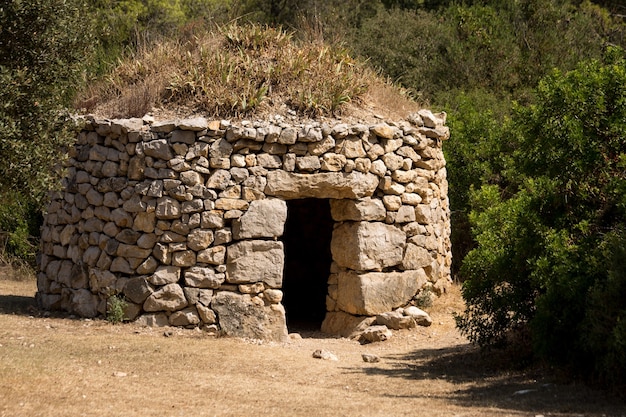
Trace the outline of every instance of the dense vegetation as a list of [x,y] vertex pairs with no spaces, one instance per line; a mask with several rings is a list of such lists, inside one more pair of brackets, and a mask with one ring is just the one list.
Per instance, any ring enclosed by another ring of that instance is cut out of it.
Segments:
[[[24,255],[29,252],[19,243],[35,231],[39,202],[52,181],[50,165],[60,159],[62,145],[67,143],[63,109],[81,81],[108,78],[114,87],[125,77],[139,77],[146,72],[123,57],[159,51],[151,42],[166,38],[185,53],[202,39],[207,28],[217,29],[228,38],[233,22],[283,26],[294,33],[290,37],[326,42],[348,57],[348,52],[377,64],[377,70],[410,91],[415,98],[447,113],[453,139],[446,144],[453,226],[454,274],[462,283],[468,310],[458,317],[459,328],[478,344],[490,345],[508,342],[512,333],[529,334],[535,356],[571,367],[585,376],[614,384],[626,384],[626,270],[621,261],[626,250],[626,182],[626,67],[623,49],[626,43],[625,6],[617,0],[349,0],[340,3],[317,0],[98,0],[80,8],[77,0],[25,0],[0,6],[0,173],[1,200],[0,227],[12,237],[11,252]],[[240,94],[225,105],[244,114],[252,96],[255,105],[265,99],[264,83],[254,82],[255,92]],[[167,87],[174,94],[190,94],[188,85]],[[310,113],[316,106],[295,106]],[[194,100],[214,93],[199,91]],[[88,105],[89,94],[79,103]],[[123,87],[112,93],[124,95]]]

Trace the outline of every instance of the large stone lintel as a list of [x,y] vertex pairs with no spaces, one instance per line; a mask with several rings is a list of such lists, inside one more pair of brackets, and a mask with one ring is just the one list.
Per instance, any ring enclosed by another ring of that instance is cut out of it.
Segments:
[[379,183],[379,178],[373,174],[366,174],[354,171],[350,173],[343,173],[335,172],[312,174],[303,174],[291,173],[278,170],[268,173],[265,194],[287,199],[302,198],[312,198],[355,199],[372,196]]

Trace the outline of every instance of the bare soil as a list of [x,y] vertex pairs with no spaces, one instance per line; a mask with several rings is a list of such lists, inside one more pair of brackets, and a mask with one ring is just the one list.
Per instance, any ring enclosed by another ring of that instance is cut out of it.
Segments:
[[[105,321],[51,316],[37,310],[33,297],[36,290],[34,281],[15,281],[0,277],[0,416],[250,416],[575,416],[626,416],[626,404],[615,396],[555,377],[548,369],[523,367],[493,352],[483,352],[472,346],[456,331],[451,313],[464,309],[458,288],[454,287],[430,312],[435,322],[431,327],[395,332],[389,341],[365,345],[346,339],[329,337],[319,333],[301,332],[302,337],[282,344],[212,337],[200,331],[169,328],[144,328],[131,324],[113,325]],[[339,357],[337,361],[313,359],[312,352],[323,348]],[[381,362],[367,364],[362,358],[363,352],[378,355]]]

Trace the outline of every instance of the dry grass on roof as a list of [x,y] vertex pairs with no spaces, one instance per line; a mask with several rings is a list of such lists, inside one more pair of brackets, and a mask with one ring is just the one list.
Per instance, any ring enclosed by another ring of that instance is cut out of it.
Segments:
[[313,41],[306,42],[296,40],[291,33],[278,29],[256,25],[240,25],[234,24],[213,31],[143,46],[132,56],[123,60],[103,79],[93,83],[80,96],[75,105],[80,110],[110,118],[140,117],[148,113],[179,114],[202,114],[210,117],[233,118],[280,114],[290,111],[305,116],[341,116],[360,118],[376,115],[387,117],[402,118],[419,108],[406,91],[399,89],[379,76],[366,63],[353,59],[344,48]]

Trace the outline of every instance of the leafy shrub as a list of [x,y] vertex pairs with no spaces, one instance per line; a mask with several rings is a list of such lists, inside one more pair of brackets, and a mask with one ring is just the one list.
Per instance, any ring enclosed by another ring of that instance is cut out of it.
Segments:
[[623,231],[626,226],[626,93],[626,61],[622,50],[610,48],[603,61],[587,61],[569,73],[554,72],[539,83],[536,105],[517,108],[511,129],[516,133],[512,159],[508,170],[504,171],[506,186],[485,186],[473,193],[471,220],[477,245],[463,261],[463,272],[469,278],[462,286],[468,309],[457,320],[458,326],[473,341],[485,345],[505,341],[508,332],[520,326],[529,326],[536,355],[569,366],[579,372],[613,382],[623,382],[625,349],[623,317],[626,310],[626,280],[620,260],[624,242]]
[[6,2],[0,8],[0,89],[0,154],[0,188],[13,190],[40,201],[47,191],[55,186],[56,176],[52,167],[63,159],[63,149],[71,140],[71,121],[63,106],[69,103],[77,87],[81,85],[83,63],[89,59],[89,32],[84,30],[81,12],[81,3],[77,0],[31,0]]
[[110,323],[115,324],[122,323],[125,319],[125,310],[127,306],[127,303],[123,297],[119,295],[111,295],[107,300],[107,311],[106,318]]

